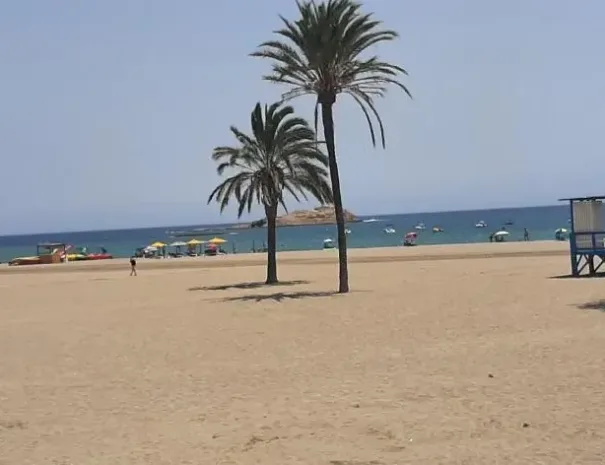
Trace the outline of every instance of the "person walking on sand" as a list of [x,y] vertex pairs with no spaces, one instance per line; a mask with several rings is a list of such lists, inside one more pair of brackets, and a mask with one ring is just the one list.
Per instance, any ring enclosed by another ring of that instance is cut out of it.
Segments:
[[130,259],[130,263],[131,269],[130,276],[137,276],[136,265],[137,264],[136,260],[134,256],[133,255]]

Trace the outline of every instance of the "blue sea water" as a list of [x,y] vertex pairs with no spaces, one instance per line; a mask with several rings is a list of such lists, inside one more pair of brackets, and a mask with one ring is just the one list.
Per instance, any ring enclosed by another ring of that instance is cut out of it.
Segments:
[[[514,225],[507,225],[506,229],[510,232],[509,241],[523,240],[523,227],[528,229],[531,240],[553,240],[556,228],[568,227],[569,209],[565,206],[542,207],[407,214],[366,216],[361,219],[375,218],[380,221],[349,224],[348,246],[352,248],[381,247],[401,245],[403,236],[422,221],[427,229],[419,232],[418,245],[429,244],[479,243],[488,241],[489,234],[501,228],[506,222],[513,221]],[[191,225],[151,228],[40,234],[32,235],[0,236],[0,262],[5,262],[14,257],[36,254],[36,244],[49,241],[65,243],[80,247],[85,246],[92,250],[102,246],[116,257],[129,257],[137,247],[143,247],[157,241],[171,242],[177,240],[188,240],[188,238],[169,238],[169,231],[186,230],[203,227],[221,228],[226,225]],[[316,250],[321,248],[325,238],[336,238],[336,229],[334,225],[279,227],[277,234],[278,250]],[[266,240],[266,229],[261,228],[236,231],[222,236],[229,241],[223,248],[228,252],[250,252],[253,246],[260,248]],[[483,229],[475,228],[475,224],[481,220],[485,221],[489,226]],[[440,226],[445,232],[435,234],[431,230],[433,226]],[[395,229],[396,234],[386,234],[383,229],[389,226]]]

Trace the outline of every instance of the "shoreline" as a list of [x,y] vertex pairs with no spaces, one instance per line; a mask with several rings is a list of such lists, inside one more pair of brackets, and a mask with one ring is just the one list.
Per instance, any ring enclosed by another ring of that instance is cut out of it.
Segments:
[[[443,260],[538,257],[565,256],[569,254],[569,242],[551,241],[531,241],[524,242],[422,245],[414,247],[394,247],[352,248],[347,250],[350,264],[361,263],[415,262]],[[210,268],[266,266],[266,253],[240,253],[214,257],[151,259],[138,259],[139,270]],[[0,274],[18,274],[108,271],[128,269],[128,258],[116,258],[112,260],[73,262],[67,264],[10,266],[6,264],[0,264]],[[325,264],[336,264],[338,260],[337,248],[327,250],[299,251],[285,251],[277,253],[278,264],[320,265]]]

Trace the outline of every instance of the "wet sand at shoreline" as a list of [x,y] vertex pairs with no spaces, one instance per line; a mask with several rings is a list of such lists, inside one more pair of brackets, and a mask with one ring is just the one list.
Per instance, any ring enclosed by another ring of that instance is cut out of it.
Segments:
[[390,249],[353,250],[350,269],[352,294],[336,296],[336,252],[280,253],[280,286],[259,286],[265,273],[262,254],[183,261],[195,265],[173,266],[178,260],[141,261],[139,277],[129,278],[127,263],[55,265],[27,273],[4,269],[0,277],[0,464],[252,464],[359,465],[531,463],[536,464],[600,464],[605,460],[605,373],[602,360],[605,349],[605,292],[601,279],[558,279],[569,272],[566,243],[515,243]]

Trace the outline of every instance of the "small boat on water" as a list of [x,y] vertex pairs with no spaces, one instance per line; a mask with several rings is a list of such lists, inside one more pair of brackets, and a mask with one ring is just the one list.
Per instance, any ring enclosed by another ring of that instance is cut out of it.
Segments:
[[328,238],[325,238],[323,242],[323,248],[324,250],[329,249],[334,249],[335,247],[334,241],[332,239]]
[[419,222],[414,228],[414,229],[419,230],[425,230],[426,228],[425,224],[423,222]]
[[486,228],[488,225],[485,221],[481,220],[475,224],[475,228]]
[[392,234],[396,233],[396,230],[391,226],[387,226],[383,231],[387,234]]
[[372,218],[368,219],[362,220],[363,223],[370,223],[382,221],[382,220],[375,218]]
[[352,231],[350,229],[346,228],[345,230],[345,234],[351,234]]
[[444,232],[444,229],[442,227],[436,226],[432,228],[432,232],[435,233],[440,233]]
[[409,232],[404,236],[403,245],[404,246],[416,246],[417,236],[418,234],[415,232]]
[[506,226],[510,226],[514,225],[514,221],[510,220],[507,221],[503,224]]

